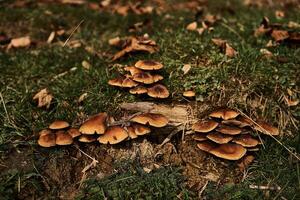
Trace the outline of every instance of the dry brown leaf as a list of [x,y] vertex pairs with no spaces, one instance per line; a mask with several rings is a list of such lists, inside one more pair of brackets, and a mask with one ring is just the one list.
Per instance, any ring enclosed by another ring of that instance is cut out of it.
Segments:
[[186,28],[187,30],[191,31],[195,31],[197,28],[197,22],[193,22],[189,24],[188,24]]
[[217,38],[213,38],[212,41],[213,43],[219,47],[223,48],[227,41],[222,39]]
[[182,66],[182,70],[184,74],[184,75],[188,73],[190,71],[191,67],[191,65],[189,64],[184,64],[183,68]]
[[266,49],[260,49],[260,53],[263,54],[264,57],[268,58],[272,58],[273,57],[273,53]]
[[296,22],[293,21],[289,21],[288,26],[288,28],[300,28],[300,24]]
[[272,38],[277,42],[282,41],[290,37],[289,36],[289,35],[287,31],[283,30],[273,30],[271,34]]
[[25,36],[25,37],[16,38],[12,39],[9,46],[16,47],[14,48],[26,47],[30,45],[31,43],[30,37],[29,36]]
[[244,157],[243,157],[239,163],[237,164],[240,170],[240,171],[244,172],[248,167],[254,160],[255,159],[253,155],[248,155]]
[[45,88],[41,90],[33,97],[33,100],[37,100],[38,102],[38,107],[46,107],[48,109],[50,106],[51,102],[53,98],[52,94],[46,89],[48,88]]
[[275,13],[276,18],[280,19],[285,17],[285,13],[284,12],[280,10],[276,10]]
[[277,45],[275,44],[274,44],[272,40],[269,40],[267,44],[266,43],[266,47],[273,47]]
[[228,44],[226,40],[221,39],[217,38],[213,38],[212,41],[213,43],[222,49],[222,51],[224,51],[226,56],[230,57],[230,58],[234,57],[238,54],[236,50]]
[[145,37],[130,37],[127,43],[123,49],[115,54],[112,59],[113,61],[118,59],[122,57],[126,54],[131,52],[140,51],[145,51],[149,53],[153,53],[159,50],[158,45],[157,47],[156,42]]
[[270,29],[272,28],[265,28],[265,26],[264,25],[260,25],[254,32],[254,36],[257,37],[264,35],[272,30]]
[[78,99],[78,103],[80,103],[84,101],[88,95],[88,93],[83,93]]
[[121,42],[121,41],[120,37],[117,37],[109,39],[108,43],[110,44],[108,45],[115,46],[119,46]]
[[236,50],[233,48],[227,43],[225,45],[225,55],[231,58],[236,56],[238,54]]
[[123,16],[127,16],[128,12],[130,8],[128,5],[124,5],[126,6],[116,6],[116,8],[115,9],[117,13]]
[[91,64],[87,61],[86,60],[82,61],[82,67],[85,69],[89,70],[91,68]]
[[52,43],[53,39],[54,41],[55,35],[55,31],[52,31],[49,36],[47,40],[47,41],[48,44]]
[[297,99],[298,100],[294,100],[286,96],[284,96],[284,99],[287,105],[287,106],[292,107],[293,106],[297,106],[299,104],[299,100]]

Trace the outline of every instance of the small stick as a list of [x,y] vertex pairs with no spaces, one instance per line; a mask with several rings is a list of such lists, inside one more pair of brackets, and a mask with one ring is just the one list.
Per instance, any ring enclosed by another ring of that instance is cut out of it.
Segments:
[[2,100],[3,107],[5,111],[8,121],[11,122],[10,119],[8,112],[6,108],[6,107],[3,96],[2,97],[2,92],[0,92],[1,102]]
[[205,184],[198,193],[199,200],[200,198],[201,200],[201,196],[204,191],[206,188],[209,182],[208,179]]
[[79,24],[75,27],[75,30],[74,28],[70,35],[66,40],[63,45],[63,47],[65,47],[67,43],[68,43],[70,39],[73,35],[75,32],[84,21],[85,20],[81,20]]
[[267,190],[281,190],[281,187],[277,186],[278,187],[274,186],[266,186],[260,185],[262,186],[256,185],[249,185],[249,188],[252,189]]
[[67,71],[66,71],[54,76],[52,79],[52,81],[56,79],[64,76],[70,72],[77,70],[77,67],[74,67],[72,68]]

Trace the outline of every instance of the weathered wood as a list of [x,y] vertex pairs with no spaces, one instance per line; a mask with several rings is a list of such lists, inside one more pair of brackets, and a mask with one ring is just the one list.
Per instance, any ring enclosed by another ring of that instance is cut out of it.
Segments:
[[131,103],[123,103],[119,106],[123,109],[131,111],[155,113],[157,114],[161,114],[165,116],[170,120],[170,124],[178,123],[185,124],[195,121],[196,117],[192,114],[191,109],[191,108],[185,105],[177,105],[171,106],[163,104],[157,104],[150,102],[135,102]]

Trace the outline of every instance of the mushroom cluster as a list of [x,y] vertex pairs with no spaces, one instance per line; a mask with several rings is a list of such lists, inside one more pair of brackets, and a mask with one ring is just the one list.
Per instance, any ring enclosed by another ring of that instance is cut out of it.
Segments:
[[158,70],[162,69],[163,65],[157,61],[147,60],[141,60],[136,62],[134,66],[128,66],[123,69],[130,73],[125,75],[108,81],[108,84],[113,86],[125,88],[130,88],[129,93],[137,95],[146,94],[151,97],[156,98],[166,98],[170,95],[167,87],[157,82],[161,81],[164,77],[155,73]]
[[147,134],[151,132],[151,129],[147,126],[158,127],[163,127],[167,125],[169,121],[166,117],[160,114],[146,113],[136,115],[125,122],[123,126],[112,123],[111,124],[108,122],[109,116],[104,112],[92,116],[80,125],[79,129],[75,128],[70,128],[70,124],[68,122],[60,120],[55,121],[49,125],[48,129],[41,130],[39,134],[38,144],[43,147],[50,147],[58,145],[68,145],[72,144],[76,140],[85,143],[89,143],[97,141],[102,144],[116,144],[121,142],[127,139],[134,139],[140,136]]
[[265,122],[261,121],[255,122],[245,117],[240,115],[240,113],[230,109],[226,108],[227,109],[221,109],[213,112],[209,115],[209,119],[199,121],[193,124],[192,128],[195,132],[193,139],[197,141],[197,147],[202,150],[211,154],[217,157],[229,160],[238,160],[245,156],[246,152],[257,151],[259,150],[258,145],[260,144],[260,140],[254,136],[253,131],[256,130],[267,135],[270,134],[274,136],[279,135],[278,129]]

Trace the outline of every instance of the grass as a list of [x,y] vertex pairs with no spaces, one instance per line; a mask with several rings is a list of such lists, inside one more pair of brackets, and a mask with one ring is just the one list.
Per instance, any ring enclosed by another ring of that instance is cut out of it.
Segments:
[[[282,63],[275,59],[264,59],[258,51],[269,41],[269,37],[254,38],[253,31],[259,24],[263,16],[268,16],[272,22],[287,23],[300,18],[299,12],[291,8],[284,19],[276,19],[274,15],[275,9],[261,9],[245,7],[237,1],[232,1],[231,7],[220,1],[210,2],[206,12],[222,15],[221,21],[215,25],[212,33],[205,33],[201,36],[195,33],[185,30],[186,25],[194,20],[194,15],[189,12],[178,10],[169,12],[170,18],[154,14],[137,16],[132,13],[125,17],[112,13],[92,11],[85,7],[62,6],[54,4],[34,5],[22,8],[3,7],[0,12],[0,30],[15,37],[29,34],[37,45],[23,49],[12,49],[7,52],[0,50],[0,91],[3,98],[0,108],[0,139],[1,164],[6,165],[10,155],[25,152],[32,152],[24,160],[31,161],[27,169],[6,166],[1,174],[0,190],[7,198],[15,196],[18,190],[18,180],[22,182],[22,190],[35,187],[34,194],[43,194],[43,161],[36,154],[42,150],[35,143],[37,132],[55,119],[78,120],[83,116],[105,111],[119,116],[120,111],[117,105],[122,102],[142,100],[119,90],[107,86],[107,81],[118,74],[118,70],[106,55],[111,55],[118,50],[108,46],[107,40],[113,37],[132,35],[126,30],[135,23],[150,19],[152,23],[151,27],[144,27],[137,35],[147,33],[160,45],[160,53],[151,54],[136,54],[125,57],[116,62],[124,65],[133,63],[140,59],[156,59],[164,63],[165,69],[162,73],[167,78],[163,81],[170,89],[173,94],[172,98],[173,102],[186,102],[180,95],[186,89],[194,88],[197,93],[197,101],[211,102],[214,107],[226,104],[240,109],[252,116],[264,118],[280,126],[285,134],[280,140],[286,145],[299,153],[299,133],[291,123],[291,118],[300,120],[300,107],[288,108],[280,98],[288,89],[299,92],[295,95],[299,98],[300,48],[283,44],[270,49],[276,56],[284,57],[286,61]],[[266,197],[263,192],[249,189],[248,184],[278,184],[283,188],[280,194],[273,192],[269,194],[271,198],[282,196],[288,199],[299,199],[298,189],[300,189],[299,162],[295,162],[283,148],[272,140],[268,140],[265,150],[258,152],[255,163],[249,170],[249,175],[243,183],[223,187],[210,184],[204,193],[209,199],[223,199],[224,195],[229,199],[261,199]],[[143,190],[152,186],[158,190],[158,198],[176,196],[180,190],[186,190],[174,184],[182,182],[178,171],[174,169],[165,169],[149,175],[131,172],[115,174],[101,182],[94,180],[84,190],[83,194],[87,193],[91,195],[104,194],[111,192],[103,183],[112,184],[114,189],[129,182],[113,182],[130,176],[129,183],[140,182],[135,186]],[[44,44],[52,30],[64,29],[69,32],[82,20],[84,21],[72,38],[82,41],[82,46],[78,48],[63,47],[56,42],[65,42],[66,36],[57,37],[52,45]],[[42,88],[48,88],[55,97],[49,110],[39,109],[32,100],[33,95]],[[229,59],[221,53],[219,49],[212,44],[211,39],[217,37],[225,39],[240,53],[237,58]],[[181,69],[184,64],[192,64],[192,70],[184,76]],[[62,77],[54,79],[55,75],[68,71],[73,67],[77,69]],[[131,187],[123,187],[140,199],[140,191],[136,191]],[[90,70],[84,69],[80,64],[86,59],[92,66]],[[83,103],[78,104],[77,100],[85,92],[89,94]],[[46,155],[58,155],[60,150],[46,150]],[[116,198],[126,199],[128,196],[119,196],[124,190],[115,190]],[[91,47],[98,52],[98,56],[85,50],[85,47]],[[147,191],[142,198],[152,195],[152,191]],[[170,184],[168,188],[161,188],[165,184]],[[170,99],[161,102],[169,103]],[[218,193],[212,192],[217,188]],[[53,191],[52,196],[58,195]]]

